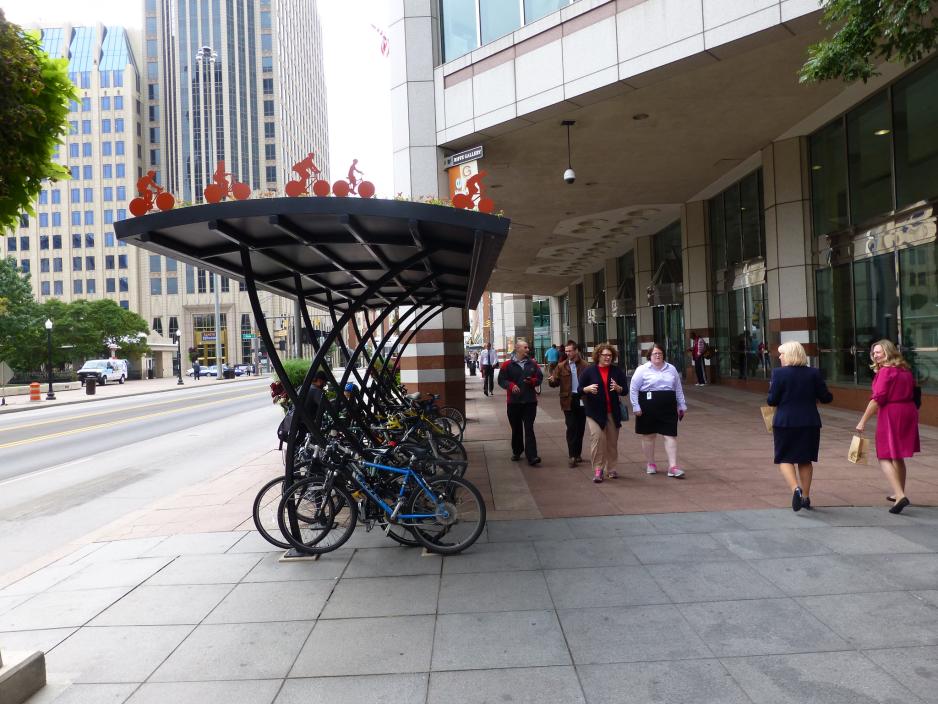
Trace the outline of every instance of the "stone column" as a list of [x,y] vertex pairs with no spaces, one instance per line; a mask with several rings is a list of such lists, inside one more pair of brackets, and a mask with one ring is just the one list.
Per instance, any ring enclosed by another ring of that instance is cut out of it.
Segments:
[[567,338],[562,326],[562,314],[560,300],[560,296],[550,296],[549,299],[551,342],[560,345],[562,350]]
[[654,275],[653,264],[653,238],[649,236],[637,238],[635,247],[636,285],[635,299],[636,303],[636,320],[637,336],[639,345],[640,363],[644,361],[654,340],[654,329],[652,309],[649,303],[647,290],[651,283]]
[[581,333],[581,329],[585,318],[585,311],[581,309],[579,299],[577,295],[578,284],[568,286],[568,314],[569,336],[577,341],[583,348],[585,354],[585,339]]
[[410,343],[403,351],[400,362],[401,381],[410,392],[416,392],[441,394],[439,405],[450,405],[464,411],[466,394],[466,374],[463,343],[464,318],[462,309],[450,308],[435,316],[416,334]]
[[[710,251],[707,246],[706,207],[704,201],[693,201],[685,204],[682,208],[682,249],[684,325],[687,338],[686,342],[689,347],[691,333],[695,332],[710,344],[714,331],[712,279],[710,268]],[[689,373],[692,373],[692,358],[688,355]]]
[[512,352],[515,338],[524,337],[533,347],[533,305],[531,296],[516,294],[502,294],[502,315],[504,340],[501,344],[506,345],[505,349],[500,349],[499,353],[503,356]]
[[424,196],[438,197],[447,190],[442,153],[437,147],[434,72],[441,63],[438,8],[438,2],[392,2],[389,22],[392,141],[394,178],[394,192],[416,198]]
[[766,255],[766,283],[768,314],[768,341],[771,351],[776,351],[779,344],[793,340],[801,342],[809,356],[816,358],[817,354],[813,251],[810,218],[809,166],[806,139],[792,138],[771,144],[762,151],[764,184]]

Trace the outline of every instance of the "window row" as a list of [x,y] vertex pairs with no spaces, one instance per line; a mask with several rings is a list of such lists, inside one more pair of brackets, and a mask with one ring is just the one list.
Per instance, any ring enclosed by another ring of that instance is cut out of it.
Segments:
[[712,264],[714,273],[752,259],[765,256],[765,235],[762,190],[762,170],[758,169],[708,201],[708,211]]
[[[102,96],[100,99],[100,106],[101,110],[120,110],[124,109],[124,100],[123,96],[118,95],[116,96]],[[69,100],[69,112],[86,112],[91,110],[91,97],[82,97],[80,102],[73,100]]]
[[[101,178],[105,179],[120,178],[126,178],[126,165],[122,162],[118,162],[114,164],[102,164]],[[90,165],[82,166],[70,166],[71,179],[75,180],[89,180],[93,178],[93,167]]]

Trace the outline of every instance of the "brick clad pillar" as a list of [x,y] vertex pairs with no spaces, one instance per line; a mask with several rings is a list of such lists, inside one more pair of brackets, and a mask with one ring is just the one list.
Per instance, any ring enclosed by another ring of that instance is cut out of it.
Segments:
[[416,335],[403,352],[400,362],[401,380],[410,392],[416,392],[441,394],[440,405],[450,405],[465,412],[466,386],[463,339],[463,333],[465,328],[463,311],[459,309],[448,309],[433,317]]

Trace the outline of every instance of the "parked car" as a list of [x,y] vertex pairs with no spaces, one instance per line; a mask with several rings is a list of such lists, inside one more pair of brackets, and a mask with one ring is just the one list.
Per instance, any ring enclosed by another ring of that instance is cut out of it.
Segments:
[[122,385],[127,377],[127,366],[125,360],[115,359],[87,360],[77,374],[80,381],[84,386],[89,380],[99,385],[105,385],[109,382],[116,382]]
[[[200,374],[202,376],[207,376],[216,377],[218,373],[217,369],[217,365],[212,365],[210,366],[202,366]],[[240,376],[245,373],[244,369],[240,369],[239,367],[248,365],[236,365],[233,369],[236,376]],[[185,375],[191,377],[194,375],[193,369],[189,368]],[[223,374],[232,368],[225,364],[223,367]]]

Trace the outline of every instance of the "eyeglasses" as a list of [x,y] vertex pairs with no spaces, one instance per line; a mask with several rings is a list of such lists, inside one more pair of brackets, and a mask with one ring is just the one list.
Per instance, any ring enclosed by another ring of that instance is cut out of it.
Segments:
[[599,355],[601,357],[612,357],[613,355],[609,353],[604,353]]

